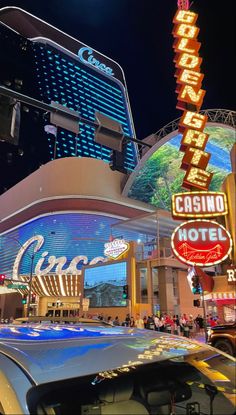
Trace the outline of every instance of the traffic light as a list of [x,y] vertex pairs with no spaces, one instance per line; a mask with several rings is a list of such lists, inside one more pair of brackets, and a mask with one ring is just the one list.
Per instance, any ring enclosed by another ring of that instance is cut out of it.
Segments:
[[22,303],[23,305],[27,304],[27,295],[24,295],[22,298]]
[[200,307],[200,299],[197,299],[193,300],[193,303],[194,307]]
[[124,152],[121,152],[113,150],[110,155],[110,160],[109,165],[112,171],[119,171],[126,174],[127,172],[127,171],[124,166],[124,161],[125,155],[124,157]]
[[122,298],[124,299],[128,299],[128,285],[124,285],[123,287],[123,291]]
[[0,274],[0,286],[3,286],[4,284],[5,279],[5,275],[4,274]]
[[201,288],[200,279],[198,275],[194,275],[192,278],[192,290],[193,294],[201,294],[202,290]]
[[34,304],[35,304],[36,300],[36,294],[34,293],[32,293],[31,299],[31,303]]

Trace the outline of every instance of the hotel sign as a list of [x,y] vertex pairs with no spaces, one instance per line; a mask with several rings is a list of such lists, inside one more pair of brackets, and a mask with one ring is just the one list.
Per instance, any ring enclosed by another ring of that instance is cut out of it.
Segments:
[[212,192],[192,192],[180,193],[172,195],[172,216],[177,219],[182,218],[197,218],[204,217],[202,218],[216,217],[227,214],[228,210],[226,194],[222,192]]
[[180,150],[185,153],[182,161],[181,168],[186,171],[182,186],[188,189],[196,188],[202,190],[208,190],[213,174],[206,171],[207,164],[210,158],[210,153],[206,152],[205,148],[209,135],[203,132],[208,117],[199,113],[206,91],[201,89],[202,81],[204,76],[200,71],[202,60],[199,56],[200,43],[196,40],[200,29],[195,25],[198,15],[188,10],[179,9],[176,14],[173,20],[174,26],[173,35],[175,39],[173,47],[175,52],[174,62],[177,69],[175,75],[177,79],[177,86],[176,91],[178,95],[177,108],[184,111],[179,124],[179,132],[183,134]]
[[176,257],[182,262],[189,265],[198,266],[211,266],[220,263],[227,258],[231,251],[232,247],[232,240],[228,231],[221,225],[213,221],[202,219],[197,219],[182,223],[181,225],[176,228],[171,237],[171,246]]
[[109,242],[104,245],[104,255],[112,259],[117,259],[129,250],[130,246],[125,240],[121,239],[114,239],[114,240]]

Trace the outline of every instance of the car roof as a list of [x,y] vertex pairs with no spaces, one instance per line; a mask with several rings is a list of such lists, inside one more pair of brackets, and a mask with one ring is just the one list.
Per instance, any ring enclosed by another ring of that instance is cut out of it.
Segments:
[[25,326],[18,326],[12,325],[0,326],[0,351],[16,362],[32,380],[36,384],[82,376],[132,365],[141,364],[187,355],[201,351],[209,347],[182,337],[174,336],[149,330],[140,330],[131,328],[94,326],[84,324],[79,326],[32,324]]

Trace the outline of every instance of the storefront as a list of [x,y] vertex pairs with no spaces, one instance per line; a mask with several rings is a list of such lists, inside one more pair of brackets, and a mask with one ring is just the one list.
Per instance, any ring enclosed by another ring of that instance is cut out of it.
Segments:
[[[1,243],[0,260],[1,272],[5,274],[9,283],[20,281],[26,288],[18,290],[23,300],[25,297],[24,313],[43,315],[80,315],[87,313],[94,315],[100,313],[114,317],[118,314],[122,320],[127,313],[146,315],[164,312],[175,314],[191,314],[195,316],[203,310],[193,306],[194,297],[187,279],[187,266],[173,257],[169,238],[179,222],[173,219],[168,211],[159,209],[121,194],[124,177],[122,173],[110,171],[109,166],[100,160],[80,158],[65,158],[48,163],[1,196],[0,239]],[[130,248],[121,257],[111,259],[104,254],[105,243],[114,239],[121,239],[130,244]],[[104,270],[110,270],[117,281],[103,280]],[[117,271],[112,267],[120,261],[126,264]],[[128,298],[123,298],[123,288],[128,285]],[[88,269],[95,270],[96,277],[87,276]],[[217,289],[215,284],[215,291],[225,293],[227,287]],[[109,293],[109,284],[114,286]]]
[[205,296],[205,301],[207,314],[218,318],[220,322],[230,323],[236,321],[236,294],[235,277],[232,277],[232,274],[235,275],[235,268],[228,268],[231,270],[229,274],[221,276],[214,277],[214,287],[213,291],[209,294]]

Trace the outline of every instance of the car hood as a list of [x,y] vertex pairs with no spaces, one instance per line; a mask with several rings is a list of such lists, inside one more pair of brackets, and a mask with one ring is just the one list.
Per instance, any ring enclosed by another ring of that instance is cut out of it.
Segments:
[[207,348],[203,344],[189,340],[183,337],[174,336],[149,330],[142,330],[119,327],[96,327],[78,326],[70,327],[54,325],[50,326],[37,325],[28,327],[10,326],[0,328],[0,351],[16,362],[28,375],[34,383],[38,384],[92,374],[117,368],[130,366],[187,355]]
[[235,323],[233,324],[224,324],[211,327],[211,329],[216,331],[219,330],[234,330],[236,329],[236,325]]

